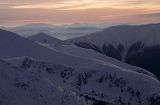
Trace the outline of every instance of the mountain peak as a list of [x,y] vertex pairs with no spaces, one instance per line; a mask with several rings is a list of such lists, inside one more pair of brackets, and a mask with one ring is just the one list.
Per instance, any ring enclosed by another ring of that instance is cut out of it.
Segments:
[[35,35],[33,35],[29,37],[28,38],[33,41],[38,42],[45,44],[61,44],[63,41],[57,38],[51,36],[45,33],[41,32]]
[[43,32],[40,32],[36,35],[49,35]]
[[30,38],[34,36],[35,38],[35,36],[38,37],[46,37],[55,38],[43,32],[40,32],[32,36],[30,36]]

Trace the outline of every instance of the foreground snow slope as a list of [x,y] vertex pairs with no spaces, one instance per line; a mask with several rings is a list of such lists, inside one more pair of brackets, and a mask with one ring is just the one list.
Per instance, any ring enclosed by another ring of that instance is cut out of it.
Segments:
[[74,68],[75,67],[66,66],[62,64],[54,64],[41,61],[37,61],[33,59],[29,58],[14,58],[12,59],[8,59],[7,61],[11,63],[17,67],[20,67],[22,71],[26,71],[34,74],[38,74],[40,77],[44,77],[45,78],[52,83],[71,91],[73,91],[82,99],[86,99],[85,103],[90,103],[90,105],[122,105],[159,105],[160,100],[159,99],[160,86],[160,82],[154,78],[138,73],[134,72],[127,71],[124,69],[115,67],[112,65],[108,65],[104,64],[93,66],[95,67]]

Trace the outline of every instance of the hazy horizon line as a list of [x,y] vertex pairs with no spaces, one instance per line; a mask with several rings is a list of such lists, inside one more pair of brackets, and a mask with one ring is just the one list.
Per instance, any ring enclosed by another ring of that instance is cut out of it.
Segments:
[[112,23],[114,24],[108,23],[79,23],[81,22],[77,23],[79,22],[73,23],[56,23],[42,22],[36,22],[28,23],[16,24],[12,25],[14,24],[10,25],[0,25],[0,27],[18,27],[30,25],[40,25],[38,26],[42,25],[40,26],[44,25],[48,25],[49,27],[49,25],[57,27],[55,26],[59,27],[64,26],[69,26],[73,25],[71,26],[75,25],[76,26],[80,25],[83,26],[81,25],[86,26],[84,25],[88,26],[86,25],[93,26],[104,26],[102,25],[110,26],[125,25],[141,25],[152,24],[156,24],[160,23],[160,21],[158,22],[150,22],[142,23],[144,22],[140,23]]

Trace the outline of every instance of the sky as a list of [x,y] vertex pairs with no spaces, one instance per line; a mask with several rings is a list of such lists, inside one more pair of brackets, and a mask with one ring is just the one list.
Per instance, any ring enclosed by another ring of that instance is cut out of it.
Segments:
[[24,24],[33,23],[39,23],[60,24],[81,23],[98,23],[119,24],[133,24],[152,23],[156,23],[160,22],[160,0],[0,0],[0,26],[11,26]]

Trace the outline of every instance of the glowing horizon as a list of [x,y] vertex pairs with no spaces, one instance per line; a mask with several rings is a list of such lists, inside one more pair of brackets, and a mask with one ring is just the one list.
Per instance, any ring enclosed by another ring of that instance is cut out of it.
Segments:
[[17,24],[34,23],[51,23],[55,24],[66,23],[145,23],[156,22],[160,22],[160,1],[158,0],[117,0],[119,1],[111,0],[25,0],[21,1],[17,0],[1,0],[0,3],[0,21],[2,25],[13,25]]

